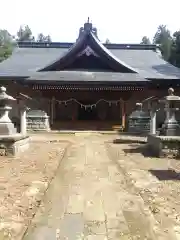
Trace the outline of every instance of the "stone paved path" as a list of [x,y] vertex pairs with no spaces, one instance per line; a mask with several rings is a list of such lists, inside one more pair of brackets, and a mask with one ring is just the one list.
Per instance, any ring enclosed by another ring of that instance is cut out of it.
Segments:
[[71,138],[72,144],[67,153],[45,197],[43,204],[39,209],[23,240],[55,240],[66,239],[73,240],[77,239],[96,240],[114,240],[119,239],[126,240],[130,239],[151,240],[179,239],[171,231],[164,233],[160,223],[158,223],[141,196],[136,191],[136,190],[126,178],[122,168],[121,171],[113,160],[108,156],[104,138],[93,135],[84,135],[80,134]]

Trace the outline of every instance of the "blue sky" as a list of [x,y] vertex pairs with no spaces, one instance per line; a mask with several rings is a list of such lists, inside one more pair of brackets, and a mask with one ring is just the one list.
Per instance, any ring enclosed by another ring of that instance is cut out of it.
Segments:
[[152,38],[157,29],[158,25],[162,24],[166,25],[173,32],[180,29],[180,22],[178,22],[180,5],[180,0],[173,0],[169,1],[157,0],[146,1],[140,0],[113,0],[109,1],[95,0],[88,1],[84,0],[38,0],[33,0],[29,1],[25,0],[1,0],[0,28],[9,30],[9,32],[15,35],[20,25],[24,25],[28,24],[31,28],[35,36],[40,32],[51,35],[54,42],[55,41],[75,41],[77,37],[79,29],[82,26],[89,16],[93,24],[98,30],[98,35],[101,41],[103,41],[107,38],[114,43],[139,43],[144,35]]

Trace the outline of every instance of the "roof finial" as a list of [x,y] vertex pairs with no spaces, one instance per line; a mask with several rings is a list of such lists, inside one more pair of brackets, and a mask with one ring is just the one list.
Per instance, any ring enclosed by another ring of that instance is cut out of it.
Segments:
[[79,37],[83,35],[85,32],[86,34],[93,33],[98,39],[97,34],[97,29],[93,27],[92,22],[91,24],[90,19],[88,16],[87,22],[84,23],[84,27],[81,27],[79,30]]

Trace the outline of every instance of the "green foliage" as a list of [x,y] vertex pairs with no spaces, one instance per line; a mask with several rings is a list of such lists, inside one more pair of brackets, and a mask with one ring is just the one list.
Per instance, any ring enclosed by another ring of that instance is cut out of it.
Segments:
[[110,44],[110,40],[108,38],[105,40],[105,44]]
[[40,33],[39,35],[38,33],[37,42],[51,42],[52,41],[50,35],[45,36],[43,33]]
[[3,45],[5,46],[0,46],[0,62],[6,59],[12,54],[12,50],[13,50],[12,46],[8,45]]
[[[35,39],[32,33],[32,32],[31,28],[27,25],[25,26],[20,26],[20,27],[17,33],[17,37],[15,41],[14,38],[7,30],[1,29],[0,30],[0,62],[6,59],[11,55],[13,50],[16,46],[17,44],[16,40],[19,41],[35,41]],[[38,36],[37,41],[42,42],[50,42],[52,41],[50,35],[45,36],[41,32]]]
[[[35,37],[33,36],[31,28],[27,25],[23,27],[23,25],[22,27],[21,25],[17,33],[17,41],[35,41]],[[36,40],[38,42],[50,42],[52,41],[50,35],[45,36],[43,33],[39,33]]]
[[0,62],[8,58],[12,53],[13,49],[16,45],[16,44],[13,40],[13,38],[9,33],[7,30],[0,30]]
[[155,44],[159,44],[160,46],[160,47],[162,54],[163,58],[167,61],[168,61],[171,55],[172,39],[170,32],[165,25],[160,25],[157,30],[157,31],[154,36],[153,43]]
[[[169,30],[165,25],[160,25],[157,30],[154,36],[153,41],[154,44],[158,44],[160,47],[161,52],[164,59],[165,60],[176,66],[180,68],[180,31],[176,31],[171,37],[171,34]],[[142,38],[142,44],[146,42],[147,40],[145,36],[143,40]]]
[[29,26],[27,24],[25,27],[21,26],[20,27],[17,33],[17,40],[20,41],[34,41],[34,37],[32,36],[32,32]]
[[142,39],[140,44],[151,44],[150,39],[146,36],[145,35]]
[[180,31],[176,31],[173,35],[172,45],[171,50],[171,54],[169,59],[170,63],[171,63],[176,66],[179,67],[180,67]]

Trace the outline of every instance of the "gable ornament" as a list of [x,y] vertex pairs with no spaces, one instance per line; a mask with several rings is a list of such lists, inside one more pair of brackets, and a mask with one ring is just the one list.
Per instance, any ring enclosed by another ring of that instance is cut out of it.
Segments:
[[89,46],[87,46],[84,50],[79,53],[78,56],[79,57],[83,55],[90,56],[92,55],[96,57],[99,57],[98,54],[95,53],[93,49]]

